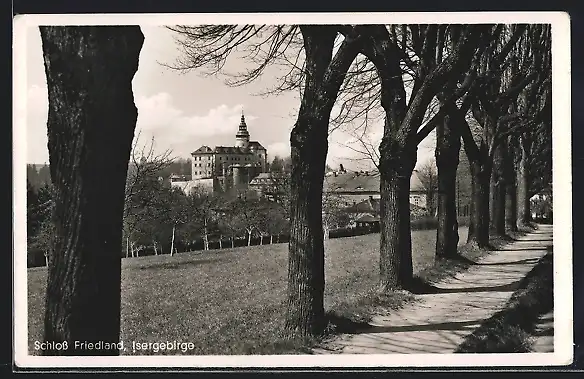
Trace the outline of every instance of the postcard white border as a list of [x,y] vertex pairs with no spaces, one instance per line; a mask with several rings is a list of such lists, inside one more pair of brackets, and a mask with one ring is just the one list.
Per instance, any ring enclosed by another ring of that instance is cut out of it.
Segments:
[[[13,164],[14,276],[13,291],[15,365],[24,368],[121,368],[125,367],[202,369],[209,368],[318,368],[330,367],[349,368],[428,367],[492,367],[566,365],[571,363],[573,358],[572,214],[571,143],[570,20],[568,13],[559,12],[399,12],[395,13],[332,13],[170,14],[19,15],[14,18],[13,70],[14,74]],[[318,24],[431,23],[548,23],[552,25],[553,154],[554,220],[560,220],[554,224],[554,324],[555,332],[554,353],[501,354],[463,354],[303,355],[190,356],[55,357],[28,356],[27,303],[27,273],[26,252],[26,110],[27,105],[26,50],[27,33],[39,25],[167,25],[204,23],[213,24]]]

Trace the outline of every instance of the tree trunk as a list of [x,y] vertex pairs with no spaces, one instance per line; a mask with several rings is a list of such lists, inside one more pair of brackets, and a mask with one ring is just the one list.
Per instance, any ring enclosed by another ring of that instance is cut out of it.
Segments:
[[260,246],[263,246],[263,233],[260,233]]
[[231,248],[234,248],[234,238],[232,235],[231,240]]
[[248,231],[248,238],[247,245],[248,247],[251,246],[251,240],[252,232],[250,231]]
[[219,244],[219,249],[222,249],[222,235],[220,235]]
[[209,250],[209,246],[208,233],[207,227],[205,225],[204,232],[203,240],[204,242],[204,249],[205,251]]
[[118,348],[100,349],[75,348],[75,341],[97,342],[101,341],[118,342],[120,334],[120,305],[121,261],[124,196],[128,164],[137,116],[132,90],[132,79],[138,67],[139,55],[144,38],[138,26],[107,26],[73,27],[52,26],[40,28],[49,98],[48,125],[48,141],[51,178],[56,188],[55,211],[56,241],[54,254],[49,261],[44,323],[44,340],[50,342],[67,341],[67,348],[62,350],[51,349],[43,351],[45,355],[119,355]]
[[170,253],[171,256],[173,256],[174,252],[174,246],[175,236],[175,232],[176,224],[173,224],[171,240]]
[[328,146],[328,127],[331,111],[346,73],[359,50],[351,36],[344,39],[333,60],[332,56],[337,30],[333,27],[324,25],[300,26],[304,42],[306,74],[305,86],[296,123],[291,134],[290,233],[288,270],[287,303],[285,328],[288,336],[301,336],[318,335],[324,330],[325,324],[324,301],[324,249],[322,223],[322,195],[326,157]]
[[470,161],[471,181],[471,194],[473,206],[471,208],[471,221],[473,225],[469,230],[468,239],[468,243],[473,244],[480,248],[484,248],[488,247],[489,239],[489,223],[490,219],[489,204],[490,167],[486,164],[481,164],[476,161]]
[[48,252],[46,252],[44,253],[45,261],[45,266],[48,267],[49,265]]
[[460,135],[452,125],[456,118],[447,115],[443,123],[439,124],[436,130],[436,163],[438,171],[438,220],[436,246],[436,256],[439,258],[449,258],[457,256],[457,247],[459,238],[458,231],[456,196],[457,169],[459,162],[459,154],[461,146]]
[[492,191],[492,203],[491,207],[492,211],[492,227],[497,236],[506,236],[505,223],[505,210],[506,190],[505,175],[504,171],[506,162],[508,161],[507,152],[507,146],[506,142],[503,142],[498,145],[494,157],[492,179],[494,185]]
[[270,245],[273,244],[273,234],[270,234]]
[[506,195],[505,204],[505,228],[511,232],[518,232],[517,223],[517,187],[515,169],[515,164],[516,146],[513,144],[511,139],[509,139],[508,155],[507,159],[504,163],[504,172],[506,187],[505,191]]
[[413,271],[411,251],[410,206],[409,200],[410,184],[409,177],[401,177],[394,173],[381,170],[380,187],[380,193],[381,197],[380,208],[380,291],[383,292],[394,289],[407,288],[413,276]]
[[505,211],[505,221],[506,227],[509,231],[514,232],[518,232],[517,223],[517,190],[514,176],[512,176],[510,181],[507,182],[506,194]]
[[130,251],[129,244],[129,237],[127,237],[126,242],[126,258],[130,257],[129,256]]
[[529,197],[528,177],[527,166],[527,155],[526,142],[523,137],[520,140],[520,155],[519,165],[517,173],[517,186],[518,222],[521,225],[528,225],[531,220],[531,213]]
[[155,255],[159,255],[158,254],[157,244],[156,241],[153,240],[153,246],[155,254]]
[[[410,205],[409,201],[411,176],[416,163],[417,151],[417,145],[407,134],[414,124],[421,121],[421,117],[409,117],[406,121],[406,96],[401,76],[401,71],[398,60],[388,56],[384,64],[376,67],[381,81],[381,103],[386,115],[383,136],[379,147],[380,157],[379,161],[380,181],[380,291],[383,292],[394,289],[406,288],[410,285],[413,275],[411,248]],[[422,103],[432,99],[417,99],[417,103],[412,105],[415,109]]]

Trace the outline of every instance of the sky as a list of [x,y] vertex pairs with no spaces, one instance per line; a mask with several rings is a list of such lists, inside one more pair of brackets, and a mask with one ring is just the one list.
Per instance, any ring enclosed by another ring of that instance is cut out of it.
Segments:
[[[138,114],[135,137],[138,147],[154,142],[156,152],[171,151],[172,156],[178,158],[190,158],[190,153],[203,145],[214,146],[218,145],[233,146],[242,110],[245,115],[251,139],[259,141],[268,151],[269,160],[276,155],[283,157],[290,154],[289,136],[295,121],[299,104],[299,92],[289,92],[278,95],[262,96],[256,95],[275,84],[275,78],[266,74],[258,81],[242,87],[231,87],[225,84],[221,78],[204,76],[196,72],[182,73],[166,67],[160,63],[173,63],[179,53],[170,31],[161,26],[145,25],[141,27],[146,40],[140,53],[139,66],[132,83]],[[27,163],[48,163],[47,132],[47,89],[42,54],[42,47],[38,28],[32,26],[27,32],[27,94],[26,113],[27,135]],[[342,130],[336,130],[330,134],[327,162],[332,168],[341,164],[350,169],[369,169],[371,163],[349,146],[357,147],[353,135]],[[435,141],[432,134],[418,148],[418,164],[433,156]],[[383,128],[379,123],[372,128],[371,139],[377,146]],[[237,69],[244,61],[235,59],[227,63]]]

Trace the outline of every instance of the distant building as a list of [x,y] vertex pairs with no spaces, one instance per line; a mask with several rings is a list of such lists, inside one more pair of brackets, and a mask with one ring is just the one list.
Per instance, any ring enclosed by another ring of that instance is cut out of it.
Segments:
[[[380,217],[380,199],[370,196],[369,198],[346,208],[345,211],[349,214],[352,221],[356,227],[379,227]],[[421,215],[425,213],[426,209],[410,203],[410,210],[412,215]]]
[[[342,172],[336,171],[329,173],[325,176],[324,191],[328,194],[337,196],[342,201],[342,205],[347,206],[351,206],[369,199],[380,199],[380,174],[376,171],[349,171],[343,170]],[[415,172],[411,175],[410,188],[410,203],[421,208],[426,208],[428,202],[426,192]]]
[[[333,171],[326,174],[324,182],[324,190],[326,194],[338,196],[342,206],[352,206],[363,202],[367,202],[371,199],[375,200],[380,198],[380,176],[378,171],[349,171],[344,170]],[[456,183],[456,191],[455,195],[458,216],[463,217],[470,215],[471,189],[471,181],[469,163],[463,149],[461,147]],[[416,171],[413,171],[410,181],[410,191],[409,200],[412,212],[416,212],[427,209],[429,205],[428,192],[424,187]],[[437,191],[436,189],[433,205],[437,208]]]
[[225,191],[233,188],[242,189],[247,188],[251,180],[258,175],[267,171],[268,160],[267,151],[258,141],[251,141],[244,115],[242,114],[238,130],[235,136],[235,146],[217,146],[213,148],[203,145],[192,153],[192,171],[190,180],[182,180],[176,177],[171,177],[171,185],[182,189],[187,193],[197,187],[210,191]]
[[287,193],[288,189],[288,180],[289,176],[287,173],[279,172],[267,172],[265,173],[261,173],[249,182],[249,188],[255,190],[258,195],[276,201]]

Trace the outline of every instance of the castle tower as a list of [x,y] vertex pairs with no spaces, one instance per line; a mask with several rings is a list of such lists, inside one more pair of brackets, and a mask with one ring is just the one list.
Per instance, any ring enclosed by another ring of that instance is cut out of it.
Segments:
[[235,146],[238,147],[244,148],[248,148],[249,144],[250,136],[247,127],[244,115],[242,110],[241,122],[240,120],[240,122],[237,134],[236,135],[236,141]]

